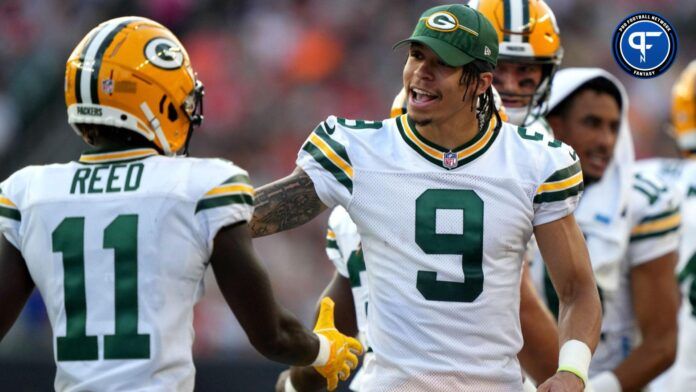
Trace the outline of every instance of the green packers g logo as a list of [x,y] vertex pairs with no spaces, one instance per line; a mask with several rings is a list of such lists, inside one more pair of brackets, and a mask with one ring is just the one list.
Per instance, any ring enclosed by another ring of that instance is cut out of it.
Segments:
[[168,70],[172,70],[180,68],[183,64],[184,58],[182,51],[179,45],[169,39],[160,37],[150,40],[146,45],[144,51],[145,57],[154,65],[160,68]]
[[455,15],[449,12],[443,11],[438,12],[434,13],[427,18],[425,22],[426,27],[433,30],[444,32],[449,32],[454,31],[458,28],[459,23]]

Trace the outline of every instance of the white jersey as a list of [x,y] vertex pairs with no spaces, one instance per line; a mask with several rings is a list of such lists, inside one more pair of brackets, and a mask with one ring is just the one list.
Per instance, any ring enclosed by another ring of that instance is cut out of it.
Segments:
[[517,355],[522,345],[519,317],[519,292],[522,258],[534,226],[558,220],[573,213],[583,186],[579,162],[573,150],[561,142],[494,120],[470,142],[451,152],[423,139],[406,115],[380,122],[346,120],[331,116],[316,128],[300,151],[297,164],[312,178],[317,195],[326,206],[342,205],[356,224],[364,253],[369,293],[368,338],[375,359],[365,365],[365,390],[400,390],[522,390],[522,380]]
[[680,195],[655,177],[645,173],[635,173],[628,213],[631,227],[628,250],[620,265],[619,285],[617,291],[602,291],[603,318],[601,329],[601,338],[591,362],[590,371],[591,376],[601,372],[613,370],[625,359],[635,346],[639,337],[634,315],[631,294],[630,270],[633,268],[654,260],[678,249],[679,243],[680,211]]
[[670,391],[693,391],[696,380],[696,161],[686,159],[682,160],[658,158],[637,162],[641,169],[658,175],[666,182],[672,185],[681,192],[683,198],[681,211],[682,215],[682,239],[679,250],[679,262],[677,270],[683,294],[679,316],[679,329],[677,357],[674,364],[660,386]]
[[344,278],[349,279],[354,300],[356,319],[361,342],[366,350],[369,346],[366,339],[368,304],[368,294],[366,278],[366,268],[357,227],[343,207],[337,206],[330,215],[328,223],[326,249],[327,255],[335,266],[339,274]]
[[[363,359],[363,365],[372,355],[367,338],[367,326],[368,300],[369,294],[366,279],[366,268],[357,228],[345,209],[340,206],[336,206],[329,217],[326,241],[326,251],[329,258],[333,263],[341,276],[349,280],[352,292],[359,337],[365,351],[365,355]],[[364,373],[362,367],[351,380],[350,389],[354,391],[362,391],[362,385]]]
[[250,220],[253,210],[253,191],[245,171],[224,160],[163,157],[153,149],[141,148],[115,152],[82,154],[79,162],[28,167],[17,172],[0,185],[0,232],[21,251],[33,280],[45,301],[54,337],[54,354],[57,366],[55,389],[61,391],[188,391],[193,390],[195,373],[191,350],[194,334],[192,323],[194,305],[202,295],[204,274],[216,234],[221,227]]

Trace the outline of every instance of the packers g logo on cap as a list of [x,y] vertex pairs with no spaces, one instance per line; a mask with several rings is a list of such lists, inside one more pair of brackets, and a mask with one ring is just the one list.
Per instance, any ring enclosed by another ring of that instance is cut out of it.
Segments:
[[146,45],[144,51],[145,57],[154,65],[160,68],[168,70],[172,70],[180,68],[183,64],[184,58],[182,51],[178,44],[169,39],[160,37],[150,40]]
[[434,13],[428,17],[425,21],[425,25],[428,29],[444,32],[451,32],[456,30],[459,26],[459,22],[455,15],[449,12],[444,11],[440,11]]

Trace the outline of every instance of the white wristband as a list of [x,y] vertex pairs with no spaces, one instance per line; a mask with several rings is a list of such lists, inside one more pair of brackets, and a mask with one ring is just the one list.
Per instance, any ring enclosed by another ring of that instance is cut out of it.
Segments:
[[288,376],[286,379],[284,386],[284,392],[297,392],[297,391],[292,383],[291,377],[289,373]]
[[564,371],[572,373],[581,378],[585,386],[587,385],[587,378],[591,357],[591,351],[586,344],[578,340],[568,340],[561,347],[559,355],[559,366],[557,371]]
[[620,383],[618,379],[613,372],[609,371],[605,371],[597,375],[590,379],[590,383],[595,392],[622,392],[622,388]]
[[319,339],[319,350],[317,356],[311,365],[311,366],[320,367],[326,365],[330,357],[331,344],[327,337],[321,334],[315,333],[315,334]]

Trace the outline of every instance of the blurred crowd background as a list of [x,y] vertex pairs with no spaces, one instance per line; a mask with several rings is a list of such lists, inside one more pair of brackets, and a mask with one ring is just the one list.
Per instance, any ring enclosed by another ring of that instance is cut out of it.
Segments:
[[[345,118],[380,119],[388,116],[390,105],[401,84],[401,70],[406,57],[405,51],[391,51],[395,42],[409,35],[420,12],[443,1],[321,0],[0,0],[0,180],[25,165],[74,160],[85,147],[67,124],[63,95],[64,64],[72,49],[88,31],[102,21],[116,16],[141,15],[160,21],[178,35],[189,52],[194,68],[206,87],[204,123],[192,140],[192,155],[225,157],[248,170],[256,187],[288,174],[293,168],[297,150],[311,130],[331,113]],[[696,0],[546,0],[556,14],[565,51],[563,66],[591,66],[604,68],[619,77],[629,91],[631,124],[638,158],[674,155],[676,151],[668,133],[670,90],[674,80],[689,61],[696,57]],[[327,213],[305,227],[254,242],[269,269],[279,301],[310,324],[316,300],[334,271],[323,250]],[[679,40],[677,59],[669,71],[656,79],[636,80],[621,71],[612,58],[610,43],[613,31],[622,18],[637,11],[657,11],[675,26]],[[209,275],[206,295],[196,309],[195,358],[204,361],[264,361],[255,354]],[[41,299],[36,293],[8,337],[0,345],[0,359],[52,362],[50,330]]]

